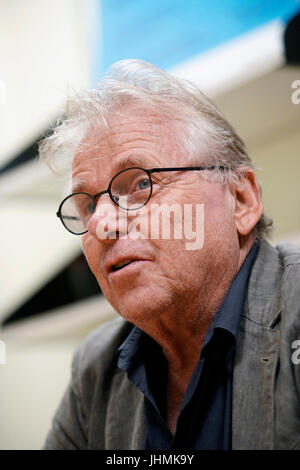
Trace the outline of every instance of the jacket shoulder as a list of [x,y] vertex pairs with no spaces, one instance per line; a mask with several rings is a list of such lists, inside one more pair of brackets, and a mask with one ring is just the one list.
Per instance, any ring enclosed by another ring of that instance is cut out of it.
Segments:
[[287,306],[289,309],[294,311],[297,318],[297,323],[300,327],[299,316],[300,294],[300,248],[289,243],[284,242],[276,246],[276,249],[279,255],[283,267],[282,286],[281,290],[282,302],[282,307]]
[[294,305],[299,305],[299,295],[300,291],[299,287],[300,275],[300,249],[288,243],[281,243],[274,247],[265,240],[261,240],[259,244],[259,250],[249,279],[247,301],[244,314],[248,319],[266,327],[273,325],[279,320],[281,311],[286,304],[286,297],[293,291],[292,301]]
[[82,382],[82,380],[85,380],[94,382],[97,376],[105,374],[107,370],[116,365],[116,352],[129,333],[133,325],[119,316],[111,320],[102,324],[87,335],[81,344],[76,349],[73,357],[72,366],[72,374],[73,380]]
[[282,320],[285,316],[285,324],[289,329],[291,334],[291,338],[298,339],[300,331],[300,248],[297,247],[288,243],[281,243],[275,248],[278,250],[283,267],[283,272],[281,292],[281,302]]
[[284,242],[282,242],[277,245],[276,244],[276,249],[282,261],[284,267],[286,267],[294,265],[300,265],[300,247],[295,246],[290,243]]

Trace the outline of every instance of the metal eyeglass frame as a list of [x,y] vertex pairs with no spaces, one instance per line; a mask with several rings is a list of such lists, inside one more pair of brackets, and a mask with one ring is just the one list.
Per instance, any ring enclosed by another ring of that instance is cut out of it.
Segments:
[[[206,167],[202,166],[197,166],[193,167],[183,167],[163,168],[159,168],[145,169],[141,167],[132,167],[122,170],[115,175],[114,175],[109,184],[107,189],[100,192],[94,195],[84,192],[79,192],[73,193],[69,195],[60,203],[56,216],[59,217],[62,223],[66,230],[75,235],[81,235],[89,231],[85,230],[84,232],[78,233],[71,231],[64,223],[63,218],[61,212],[62,207],[66,200],[75,195],[79,194],[83,194],[89,196],[96,203],[99,198],[103,195],[108,193],[112,202],[122,209],[128,211],[133,210],[137,210],[146,205],[151,197],[153,188],[153,183],[151,178],[151,174],[160,172],[183,171],[198,171],[213,170],[217,168],[217,166],[211,166]],[[124,208],[118,204],[118,203],[114,198],[111,192],[111,187],[115,179],[121,174],[129,170],[135,170],[133,169],[141,170],[148,174],[149,179],[150,183],[150,192],[148,198],[143,205],[138,208],[130,209],[132,208]],[[218,166],[221,171],[225,168],[222,166]],[[64,218],[68,218],[65,215]],[[70,217],[71,219],[74,217]]]

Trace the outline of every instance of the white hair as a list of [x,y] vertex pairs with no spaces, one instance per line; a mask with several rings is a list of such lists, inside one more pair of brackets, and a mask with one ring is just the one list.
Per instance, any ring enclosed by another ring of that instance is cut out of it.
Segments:
[[[83,138],[91,128],[106,134],[109,139],[110,129],[109,122],[112,116],[124,112],[129,105],[155,111],[176,125],[180,124],[180,132],[176,133],[178,145],[196,162],[201,165],[205,157],[205,164],[216,166],[216,172],[210,172],[208,177],[216,178],[217,182],[239,181],[244,167],[254,170],[253,164],[247,153],[244,143],[217,107],[191,82],[174,77],[151,64],[140,60],[123,60],[116,63],[110,68],[97,88],[83,91],[70,98],[67,103],[65,116],[58,122],[52,133],[41,141],[39,147],[41,159],[45,161],[54,169],[64,167],[70,168],[73,157],[80,147],[85,145]],[[270,231],[272,221],[263,214],[255,229],[258,238],[264,238]]]

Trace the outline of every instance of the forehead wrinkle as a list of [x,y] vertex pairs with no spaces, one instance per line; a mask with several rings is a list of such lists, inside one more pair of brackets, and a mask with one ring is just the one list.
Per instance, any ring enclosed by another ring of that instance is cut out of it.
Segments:
[[[157,163],[163,147],[174,147],[174,128],[171,123],[163,120],[157,116],[132,115],[115,123],[113,118],[109,124],[110,130],[109,134],[92,132],[87,135],[73,161],[74,189],[85,192],[85,188],[89,188],[90,193],[92,189],[97,191],[106,189],[112,177],[118,172],[130,167],[137,166],[147,169],[166,165]],[[103,180],[105,188],[104,187],[102,181],[100,190],[95,179],[87,173],[86,177],[80,171],[81,164],[85,169],[85,164],[89,162],[93,167],[101,164],[102,159],[106,162],[101,171],[101,181]],[[75,168],[80,172],[74,172]],[[148,148],[149,143],[152,145]]]
[[123,141],[123,136],[124,134],[127,141],[129,134],[133,140],[137,140],[151,141],[161,136],[170,135],[172,130],[176,132],[173,122],[171,123],[170,117],[167,119],[159,113],[155,113],[148,109],[138,107],[133,109],[129,108],[125,112],[111,118],[109,124],[109,139],[113,141],[113,144],[121,144]]
[[108,122],[109,132],[98,131],[95,127],[90,129],[81,143],[78,154],[84,154],[91,160],[97,159],[107,155],[108,148],[111,152],[112,156],[116,155],[116,150],[118,146],[123,146],[127,144],[132,147],[143,142],[148,143],[158,143],[165,140],[166,136],[170,139],[170,143],[174,143],[174,138],[177,132],[174,126],[174,122],[158,113],[151,110],[138,107],[130,107],[123,112],[111,117]]
[[[134,155],[130,155],[125,157],[120,157],[118,160],[112,161],[108,172],[106,167],[105,176],[107,179],[107,188],[112,177],[120,171],[124,170],[128,168],[138,166],[136,167],[148,168],[149,166],[145,155],[139,154]],[[95,185],[96,183],[88,176],[85,178],[80,172],[74,179],[72,185],[72,193],[77,192],[90,192],[85,190],[90,187],[90,190],[94,187],[97,193],[98,190]],[[110,177],[106,174],[110,172]],[[96,158],[92,159],[96,161]],[[90,191],[92,193],[95,191]]]
[[111,169],[116,171],[116,172],[124,170],[128,168],[138,166],[136,167],[141,167],[147,169],[149,165],[146,156],[141,154],[137,154],[133,155],[130,155],[122,158],[122,157],[113,161],[112,164]]
[[[139,130],[138,128],[130,130],[128,129],[112,131],[110,136],[98,136],[90,137],[88,143],[86,142],[76,154],[73,160],[73,165],[79,157],[83,162],[88,160],[92,162],[104,159],[110,154],[112,159],[118,156],[119,150],[118,152],[119,147],[123,147],[122,151],[136,150],[139,148],[143,149],[143,143],[147,144],[151,143],[152,144],[160,140],[160,136],[164,134],[163,132],[154,132],[154,128],[152,131],[143,129]],[[146,161],[141,154],[140,160],[146,163]]]
[[143,140],[148,141],[153,139],[153,137],[158,135],[163,134],[162,129],[158,129],[156,123],[151,126],[138,127],[142,124],[139,123],[133,126],[133,122],[129,125],[120,125],[116,130],[112,129],[109,138],[109,140],[113,142],[113,144],[119,144],[120,140],[122,143],[122,138],[125,134],[125,140],[127,140],[129,136],[133,136],[131,140]]

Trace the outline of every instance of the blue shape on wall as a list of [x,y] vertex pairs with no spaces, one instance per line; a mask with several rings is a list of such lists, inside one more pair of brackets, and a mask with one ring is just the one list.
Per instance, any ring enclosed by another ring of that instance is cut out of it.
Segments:
[[98,0],[100,4],[100,12],[98,36],[98,52],[95,67],[96,81],[105,70],[115,61],[127,58],[136,58],[146,60],[166,69],[171,67],[189,58],[204,52],[253,29],[278,18],[285,22],[300,9],[300,3],[296,0],[222,0],[157,0]]

